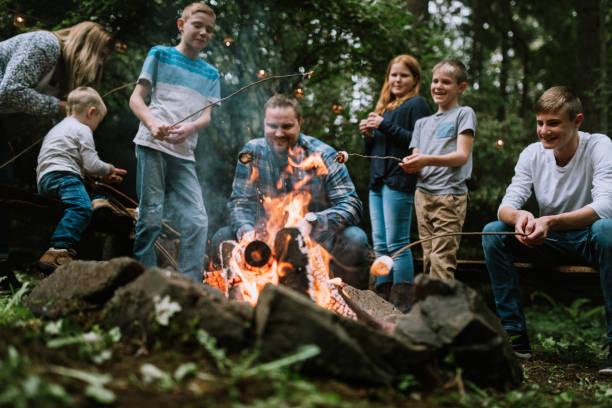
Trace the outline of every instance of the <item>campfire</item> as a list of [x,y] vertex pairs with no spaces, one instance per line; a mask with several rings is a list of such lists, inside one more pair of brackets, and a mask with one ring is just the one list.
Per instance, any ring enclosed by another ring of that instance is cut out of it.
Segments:
[[[278,197],[263,196],[259,198],[263,205],[266,217],[254,234],[247,234],[239,241],[224,241],[220,249],[221,269],[208,272],[203,282],[219,289],[226,297],[255,305],[264,286],[269,283],[275,285],[282,284],[307,295],[319,306],[336,312],[344,316],[356,319],[356,315],[346,303],[340,292],[343,285],[342,279],[330,276],[330,254],[307,234],[302,232],[296,227],[309,211],[308,207],[311,197],[308,191],[300,191],[312,176],[326,174],[327,169],[320,155],[311,155],[299,164],[291,159],[295,152],[290,152],[287,171],[291,172],[293,168],[300,168],[308,171],[309,176],[294,185],[294,190],[286,195]],[[258,175],[257,168],[252,165],[250,183],[256,183]],[[243,164],[252,162],[252,154],[242,152],[240,158],[249,157]]]

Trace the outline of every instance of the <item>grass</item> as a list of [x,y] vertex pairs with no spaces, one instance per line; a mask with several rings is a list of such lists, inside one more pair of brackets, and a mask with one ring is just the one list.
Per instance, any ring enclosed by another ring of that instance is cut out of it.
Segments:
[[30,282],[15,292],[0,293],[0,406],[25,407],[103,405],[122,406],[213,406],[242,408],[253,407],[390,407],[403,406],[426,407],[450,406],[471,407],[607,407],[612,405],[611,380],[597,376],[597,361],[605,355],[601,348],[605,340],[605,319],[603,308],[582,297],[565,304],[542,292],[532,292],[531,303],[525,308],[535,359],[522,363],[526,380],[519,388],[505,392],[483,389],[470,382],[451,384],[445,389],[425,390],[409,375],[404,376],[392,387],[362,387],[327,379],[306,378],[298,373],[299,364],[319,352],[315,347],[307,347],[289,356],[265,364],[257,363],[257,351],[249,350],[237,355],[227,355],[223,347],[205,332],[184,328],[194,341],[188,346],[160,344],[150,350],[143,349],[141,340],[122,337],[118,328],[105,328],[69,319],[43,321],[34,317],[20,302],[35,282]]

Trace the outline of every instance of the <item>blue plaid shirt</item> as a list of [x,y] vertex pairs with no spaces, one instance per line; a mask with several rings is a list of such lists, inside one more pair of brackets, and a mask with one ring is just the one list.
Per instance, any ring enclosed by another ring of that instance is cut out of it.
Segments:
[[[312,154],[320,154],[328,170],[328,174],[315,176],[314,171],[293,167],[291,172],[285,171],[287,163],[282,163],[270,148],[264,137],[249,141],[242,151],[253,151],[254,160],[247,164],[237,163],[230,200],[227,205],[230,213],[232,229],[238,237],[249,230],[253,230],[266,214],[260,200],[265,196],[275,198],[292,191],[294,186],[308,175],[314,176],[302,187],[312,195],[308,208],[310,212],[316,213],[317,219],[313,226],[313,234],[325,231],[338,231],[349,226],[359,224],[362,212],[362,205],[345,165],[335,161],[336,151],[328,145],[310,136],[300,134],[297,145],[303,149],[297,157],[292,156],[293,160],[299,163]],[[249,183],[254,167],[258,167],[259,175],[253,183]]]

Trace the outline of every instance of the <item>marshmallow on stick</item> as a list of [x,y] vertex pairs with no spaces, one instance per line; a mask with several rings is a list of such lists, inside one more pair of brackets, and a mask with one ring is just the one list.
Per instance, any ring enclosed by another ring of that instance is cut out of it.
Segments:
[[336,156],[335,161],[339,163],[346,163],[348,160],[349,154],[345,151],[338,151],[337,155]]

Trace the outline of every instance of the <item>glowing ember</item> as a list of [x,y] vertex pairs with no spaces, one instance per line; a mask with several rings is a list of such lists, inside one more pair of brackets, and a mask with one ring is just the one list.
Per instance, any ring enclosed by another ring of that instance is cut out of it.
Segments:
[[[307,170],[309,175],[296,184],[295,191],[277,198],[265,196],[261,200],[267,217],[264,230],[259,230],[253,241],[253,235],[236,243],[224,261],[223,270],[206,273],[205,283],[218,288],[223,293],[230,298],[256,304],[260,292],[267,283],[276,285],[289,275],[299,276],[303,268],[307,284],[306,292],[310,298],[322,307],[336,312],[344,316],[356,319],[356,315],[345,302],[339,291],[343,284],[340,278],[331,279],[329,273],[330,254],[322,247],[308,236],[303,236],[296,231],[293,235],[286,233],[277,237],[277,233],[285,228],[296,226],[309,211],[308,206],[311,196],[307,191],[298,191],[313,175],[327,174],[328,171],[321,157],[313,154],[299,163],[290,158],[300,156],[290,151],[288,168],[284,171],[291,173],[294,169]],[[277,253],[269,253],[271,247],[276,251],[285,244],[283,239],[292,240],[296,243],[300,253],[306,255],[307,263],[304,268],[294,265]],[[257,181],[258,172],[256,167],[251,167],[252,171],[250,183]],[[273,242],[280,238],[280,242]]]

